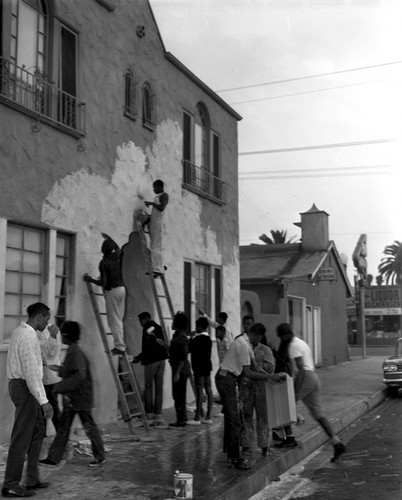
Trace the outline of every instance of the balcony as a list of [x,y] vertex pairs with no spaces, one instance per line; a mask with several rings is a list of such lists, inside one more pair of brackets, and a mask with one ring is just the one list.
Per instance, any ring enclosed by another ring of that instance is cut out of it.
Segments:
[[0,101],[23,112],[64,130],[75,136],[79,137],[85,134],[85,103],[78,102],[77,98],[59,89],[53,84],[48,83],[39,71],[32,73],[8,60],[0,57]]
[[221,204],[225,204],[225,183],[205,168],[196,165],[187,160],[183,160],[183,187],[199,195],[207,198],[216,203]]

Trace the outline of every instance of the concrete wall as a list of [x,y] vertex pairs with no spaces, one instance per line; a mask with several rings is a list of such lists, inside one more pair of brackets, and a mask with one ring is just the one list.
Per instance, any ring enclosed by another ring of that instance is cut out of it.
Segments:
[[[87,133],[82,141],[46,124],[42,124],[39,132],[33,132],[34,119],[1,103],[0,142],[2,185],[0,216],[30,224],[42,224],[75,233],[74,272],[68,316],[83,325],[82,345],[92,364],[96,397],[95,415],[101,423],[115,420],[117,403],[116,391],[108,369],[82,276],[86,272],[97,276],[102,239],[99,230],[112,235],[120,245],[127,243],[133,230],[133,215],[136,208],[144,208],[143,199],[152,199],[152,181],[159,177],[164,180],[171,199],[165,213],[164,228],[165,263],[168,267],[167,279],[175,309],[183,309],[183,259],[222,266],[223,289],[222,308],[228,312],[235,327],[239,328],[239,287],[237,153],[237,120],[167,59],[146,1],[120,1],[114,12],[109,12],[95,1],[59,0],[55,3],[57,16],[79,33],[78,79],[79,99],[86,102]],[[193,113],[199,100],[204,103],[211,117],[211,128],[221,135],[222,180],[227,184],[227,203],[221,206],[182,188],[182,114],[184,109]],[[124,277],[128,291],[125,323],[127,339],[131,352],[136,353],[140,350],[141,329],[136,316],[140,311],[153,309],[153,303],[137,239],[134,234],[126,248],[124,260]],[[141,98],[138,119],[133,121],[124,116],[124,73],[129,66],[133,69],[138,82],[150,81],[156,96],[156,124],[154,132],[144,128],[141,119]],[[1,388],[0,393],[0,441],[9,436],[12,422],[12,410],[7,394],[5,374],[6,345],[0,351]],[[167,371],[165,381],[165,406],[170,404],[170,377]],[[145,25],[146,37],[140,38],[134,33],[137,25]]]

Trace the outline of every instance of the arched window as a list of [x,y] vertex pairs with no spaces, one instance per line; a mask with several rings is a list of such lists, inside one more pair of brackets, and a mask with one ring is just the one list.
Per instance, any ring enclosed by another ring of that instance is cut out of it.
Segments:
[[130,69],[128,69],[125,74],[125,95],[124,114],[130,118],[135,120],[137,112],[137,94],[136,87],[137,87],[133,71]]
[[247,301],[245,301],[242,306],[241,311],[241,316],[243,317],[246,315],[253,317],[254,317],[254,311],[251,302]]
[[197,106],[194,121],[194,164],[200,167],[209,168],[209,158],[208,154],[209,148],[209,118],[207,110],[203,104],[199,103]]
[[153,129],[155,122],[154,116],[155,114],[154,96],[151,85],[147,82],[144,82],[142,89],[142,98],[143,120],[143,125],[149,128]]

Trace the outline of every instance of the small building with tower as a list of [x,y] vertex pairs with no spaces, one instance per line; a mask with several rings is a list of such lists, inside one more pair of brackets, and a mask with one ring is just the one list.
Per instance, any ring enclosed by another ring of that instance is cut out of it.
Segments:
[[267,336],[269,341],[277,346],[276,327],[281,323],[286,322],[290,324],[295,334],[307,342],[312,349],[316,365],[328,366],[337,364],[349,359],[347,335],[347,300],[353,293],[346,272],[346,265],[339,253],[334,242],[329,239],[328,214],[313,205],[307,212],[301,213],[301,221],[294,224],[301,228],[301,243],[253,245],[240,246],[241,291],[242,314],[252,314],[256,322],[261,321],[267,328]]

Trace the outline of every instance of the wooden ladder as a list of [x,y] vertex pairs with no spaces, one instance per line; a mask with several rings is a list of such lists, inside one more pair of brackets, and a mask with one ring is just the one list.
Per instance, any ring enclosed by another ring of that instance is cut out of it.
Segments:
[[[141,418],[145,429],[149,431],[149,425],[142,401],[140,387],[137,378],[126,353],[119,355],[122,370],[120,373],[114,362],[107,338],[108,333],[106,332],[102,316],[106,316],[106,312],[100,311],[100,299],[104,305],[104,296],[103,292],[98,292],[94,290],[94,286],[91,282],[86,282],[89,295],[104,348],[114,380],[122,407],[122,415],[125,422],[127,422],[130,432],[136,434],[133,422],[133,418]],[[128,397],[134,397],[136,404],[139,408],[139,412],[131,413]],[[126,391],[122,382],[128,381],[130,386],[130,390]]]
[[[136,225],[140,240],[143,253],[145,258],[147,269],[147,274],[149,278],[153,295],[154,297],[160,324],[163,334],[165,343],[169,344],[170,340],[166,323],[167,320],[172,321],[175,314],[169,291],[164,274],[154,274],[152,266],[151,251],[148,246],[144,230],[142,226],[142,222],[136,217]],[[162,301],[166,301],[167,309],[162,305]],[[160,281],[162,287],[157,285],[157,281]]]
[[[156,274],[153,271],[152,264],[151,251],[148,246],[147,241],[141,220],[140,218],[135,217],[136,226],[147,267],[147,274],[149,277],[152,290],[156,306],[160,324],[163,334],[165,343],[169,344],[170,340],[167,327],[166,326],[166,320],[170,320],[172,323],[175,313],[164,273]],[[189,377],[195,400],[196,398],[196,393],[193,375],[191,373]],[[165,300],[169,311],[165,314],[161,301]],[[159,280],[162,285],[162,290],[156,285]]]

